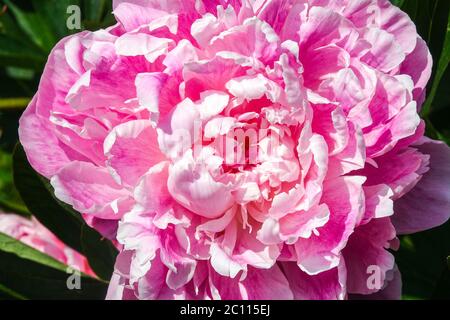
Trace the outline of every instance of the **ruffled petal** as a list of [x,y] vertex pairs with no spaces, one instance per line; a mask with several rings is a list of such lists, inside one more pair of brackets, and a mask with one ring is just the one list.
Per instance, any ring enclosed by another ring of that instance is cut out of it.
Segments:
[[438,226],[446,222],[450,216],[450,190],[448,187],[450,184],[450,170],[448,164],[450,161],[450,148],[444,143],[424,138],[420,143],[415,146],[420,152],[430,157],[429,169],[411,191],[394,203],[394,214],[392,220],[399,234],[407,234],[421,231]]

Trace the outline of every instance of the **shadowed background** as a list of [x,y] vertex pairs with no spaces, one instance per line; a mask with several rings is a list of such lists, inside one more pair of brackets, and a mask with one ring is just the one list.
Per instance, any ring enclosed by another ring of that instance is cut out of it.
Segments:
[[[35,92],[49,52],[58,40],[70,34],[84,30],[96,30],[114,24],[110,0],[0,0],[0,210],[30,216],[29,211],[22,201],[13,183],[12,166],[12,151],[17,142],[18,119]],[[421,113],[427,123],[427,136],[450,143],[450,69],[448,65],[450,61],[450,0],[391,0],[406,12],[416,24],[419,33],[428,44],[434,60],[433,75],[428,87],[428,98]],[[450,299],[450,222],[440,227],[415,235],[401,237],[401,248],[395,255],[403,277],[404,299]],[[81,30],[68,30],[66,21],[70,16],[66,9],[72,5],[77,5],[81,10]],[[8,294],[2,294],[2,283],[0,283],[0,298]]]

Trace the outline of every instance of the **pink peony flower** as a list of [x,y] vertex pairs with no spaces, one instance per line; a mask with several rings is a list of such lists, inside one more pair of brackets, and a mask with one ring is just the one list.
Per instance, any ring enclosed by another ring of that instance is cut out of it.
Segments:
[[37,93],[21,120],[20,138],[34,169],[51,180],[56,196],[79,211],[122,244],[107,298],[119,299],[345,299],[352,293],[398,299],[401,283],[393,256],[388,250],[398,247],[397,235],[421,231],[444,223],[450,216],[450,150],[445,144],[424,138],[424,124],[418,116],[431,70],[431,55],[408,16],[385,0],[199,0],[195,1],[113,0],[116,25],[106,30],[80,33],[62,40],[51,53]]
[[0,213],[0,232],[18,240],[35,249],[52,257],[62,263],[72,268],[93,276],[95,275],[89,265],[85,257],[74,250],[68,247],[62,242],[52,233],[37,221],[35,218],[29,219],[13,214]]

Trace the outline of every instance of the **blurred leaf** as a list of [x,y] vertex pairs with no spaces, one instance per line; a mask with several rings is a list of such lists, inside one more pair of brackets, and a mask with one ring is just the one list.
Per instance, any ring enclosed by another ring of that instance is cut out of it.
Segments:
[[18,145],[14,154],[14,182],[23,200],[28,208],[37,219],[60,239],[65,243],[87,257],[90,265],[99,277],[107,280],[111,277],[114,267],[115,258],[117,254],[117,250],[110,241],[104,238],[95,230],[89,227],[79,213],[74,210],[54,197],[53,189],[48,181],[35,172],[28,162],[27,158],[22,146]]
[[[445,8],[448,4],[448,0],[402,0],[400,8],[407,13],[414,23],[420,36],[430,45],[431,36],[434,36],[441,31],[445,33],[445,29],[438,29],[433,27],[434,24],[439,24],[438,21],[444,14],[445,26],[447,23],[447,11]],[[438,40],[442,40],[441,36]],[[432,33],[432,30],[437,32]]]
[[5,212],[9,212],[18,214],[24,216],[29,216],[30,214],[27,208],[22,201],[13,183],[12,164],[12,156],[6,152],[0,151],[0,208]]
[[447,29],[442,51],[437,67],[433,82],[432,83],[432,88],[424,105],[422,111],[422,116],[427,117],[430,115],[433,102],[438,90],[439,86],[444,75],[450,62],[450,10],[447,14],[448,16]]
[[406,0],[391,0],[392,3],[397,6],[401,8],[405,1]]
[[112,245],[110,241],[104,238],[98,240],[98,232],[84,224],[82,227],[81,239],[84,253],[89,262],[91,267],[101,279],[108,280],[111,278],[113,269],[117,255],[117,249]]
[[[437,88],[436,92],[429,110],[429,120],[432,122],[438,133],[438,139],[445,141],[450,145],[450,92],[448,89],[450,86],[450,68],[447,67]],[[438,9],[433,19],[432,28],[430,32],[430,40],[428,44],[435,61],[433,70],[433,74],[436,74],[436,71],[439,65],[438,62],[443,51],[443,45],[446,38],[446,35],[450,12],[450,1],[444,0],[440,0]],[[430,88],[434,83],[430,81]]]
[[49,25],[42,16],[34,12],[26,12],[21,9],[17,6],[13,4],[10,0],[3,0],[8,6],[8,7],[12,12],[23,32],[28,35],[30,40],[32,41],[40,48],[45,52],[49,52],[56,42],[56,38]]
[[444,299],[449,300],[450,298],[450,256],[448,257],[447,258],[447,262],[445,266],[441,276],[439,280],[435,291],[433,295],[433,299]]
[[414,22],[415,19],[417,14],[418,6],[418,0],[405,0],[400,7],[403,11],[407,13]]
[[94,21],[98,23],[100,22],[104,14],[106,6],[106,0],[97,0],[95,1],[85,0],[83,1],[85,14],[86,19],[90,21]]
[[[115,24],[115,20],[112,14],[112,1],[108,0],[0,0],[0,4],[9,3],[8,11],[0,15],[0,81],[2,85],[0,89],[0,97],[23,96],[32,96],[36,92],[40,76],[45,64],[49,51],[60,38],[83,30],[68,30],[67,21],[71,13],[67,11],[68,7],[74,5],[79,6],[81,10],[81,25],[83,29],[96,30]],[[35,71],[34,76],[30,74]]]
[[436,0],[431,18],[430,17],[428,32],[425,39],[435,62],[434,69],[436,69],[438,60],[442,51],[443,45],[446,35],[448,20],[450,9],[450,1],[446,0]]
[[107,283],[81,274],[81,290],[69,290],[67,284],[67,280],[71,274],[67,272],[68,267],[53,258],[30,247],[6,235],[0,233],[0,282],[4,288],[7,288],[13,292],[17,293],[22,297],[32,299],[104,299],[107,289]]
[[114,18],[112,14],[112,7],[111,5],[112,1],[102,0],[95,1],[83,0],[83,6],[84,18],[83,24],[87,30],[94,30],[112,25],[115,23]]
[[0,99],[0,109],[13,109],[17,108],[21,109],[25,109],[28,104],[29,104],[30,100],[30,98],[2,98],[4,99]]
[[19,203],[15,201],[11,200],[3,196],[0,199],[0,208],[1,208],[6,211],[20,215],[25,216],[29,216],[31,215],[27,208],[28,207],[23,206]]
[[22,112],[23,112],[23,108],[13,108],[11,109],[0,109],[0,149],[8,152],[12,152],[18,139],[18,129],[17,131],[18,126],[19,118]]
[[0,65],[7,66],[11,66],[27,68],[31,68],[35,70],[40,70],[45,62],[46,57],[42,54],[37,54],[32,51],[29,47],[25,46],[21,43],[16,40],[12,39],[0,34]]
[[[31,69],[18,68],[16,67],[11,66],[6,68],[6,74],[10,77],[16,79],[26,80],[28,81],[33,79],[35,75],[35,72]],[[31,100],[27,98],[25,98],[29,101]]]
[[14,253],[17,257],[28,260],[33,261],[51,268],[65,272],[67,267],[62,263],[47,255],[28,246],[23,243],[0,232],[0,251],[7,253]]
[[6,13],[0,15],[0,34],[5,35],[6,35],[11,38],[15,39],[19,41],[24,41],[26,38],[26,36],[17,25],[11,15],[10,15]]
[[[67,9],[69,6],[74,5],[80,6],[80,0],[32,0],[32,4],[35,9],[48,23],[54,33],[58,39],[60,39],[69,34],[77,31],[78,30],[72,31],[67,28],[67,17],[68,19]],[[93,0],[94,3],[99,0]]]
[[26,298],[21,295],[8,288],[7,288],[1,284],[0,285],[0,300],[4,299],[11,300],[26,300],[24,299]]
[[447,263],[447,258],[450,253],[450,222],[447,223],[437,228],[411,235],[401,237],[401,245],[399,251],[395,252],[396,260],[402,275],[403,285],[403,292],[405,296],[414,297],[420,299],[430,299],[439,293],[446,292],[450,293],[450,282],[446,282],[444,270],[448,270]]

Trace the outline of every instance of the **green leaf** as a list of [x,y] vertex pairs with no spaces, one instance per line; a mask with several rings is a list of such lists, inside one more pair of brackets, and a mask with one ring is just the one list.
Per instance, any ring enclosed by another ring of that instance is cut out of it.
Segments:
[[47,255],[30,247],[15,239],[10,237],[6,234],[0,233],[0,251],[7,253],[11,253],[22,259],[33,261],[45,266],[58,270],[65,272],[67,267],[62,263]]
[[86,19],[90,21],[97,22],[97,23],[101,22],[103,16],[106,8],[106,0],[95,0],[97,1],[84,0],[83,2],[85,15]]
[[401,9],[408,14],[410,18],[414,21],[416,18],[418,10],[419,2],[421,0],[405,0],[402,4]]
[[101,279],[109,280],[111,277],[113,271],[113,267],[117,256],[117,250],[110,241],[104,238],[99,238],[98,232],[84,224],[82,227],[81,239],[82,243],[83,251],[90,264],[91,267]]
[[[5,13],[0,15],[0,34],[4,35],[11,38],[15,39],[19,41],[23,41],[27,38],[26,36],[17,25],[11,15],[7,13]],[[1,3],[0,3],[1,6],[3,4]]]
[[36,70],[40,70],[44,64],[46,58],[44,54],[35,52],[29,47],[14,39],[12,39],[0,34],[0,66],[12,66],[26,68],[30,68]]
[[18,295],[17,298],[40,299],[104,299],[107,289],[107,283],[90,277],[80,273],[80,290],[70,290],[67,285],[68,280],[71,275],[70,268],[49,256],[34,249],[6,235],[0,233],[0,283],[3,288],[7,288],[7,292]]
[[82,0],[84,17],[83,25],[86,29],[91,30],[96,30],[100,28],[104,28],[111,25],[115,23],[114,17],[112,13],[111,1],[101,0],[96,1]]
[[26,12],[21,9],[17,6],[13,4],[10,0],[3,0],[11,11],[16,19],[18,24],[24,33],[28,35],[29,39],[45,52],[49,52],[52,48],[56,42],[56,37],[49,26],[47,22],[42,16],[37,13],[33,12]]
[[30,214],[28,210],[21,199],[13,183],[12,166],[12,156],[8,153],[0,150],[0,208],[5,212],[9,212],[18,214],[24,216],[29,216]]
[[28,162],[27,158],[22,146],[18,145],[14,153],[14,179],[16,187],[28,208],[37,219],[57,236],[62,241],[87,257],[90,265],[97,275],[103,279],[109,280],[112,274],[114,267],[114,262],[117,254],[117,250],[111,242],[103,237],[95,230],[89,227],[79,213],[74,210],[69,206],[56,199],[54,195],[53,189],[48,181],[35,172]]
[[[448,264],[446,263],[443,271],[438,281],[437,286],[435,290],[432,298],[434,299],[441,300],[449,300],[450,298],[450,270]],[[448,257],[447,260],[448,262]]]
[[450,62],[450,10],[448,13],[448,18],[446,34],[441,55],[438,63],[435,76],[433,82],[431,90],[425,103],[423,107],[422,112],[423,117],[428,117],[430,114],[432,105],[440,85],[441,81],[444,76]]
[[399,251],[395,253],[396,261],[402,274],[403,290],[403,295],[419,299],[430,299],[446,292],[450,293],[450,282],[447,282],[444,270],[448,270],[447,259],[450,253],[450,222],[436,228],[411,235],[401,237],[401,245]]
[[[80,0],[32,0],[33,7],[34,7],[37,13],[47,21],[49,26],[57,37],[58,38],[62,38],[74,32],[78,32],[79,30],[72,31],[67,28],[67,20],[68,16],[67,9],[69,6],[74,5],[80,6]],[[89,1],[95,3],[99,0]]]
[[445,39],[447,26],[448,22],[448,14],[450,10],[450,1],[446,0],[436,0],[430,19],[428,23],[428,33],[425,39],[435,62],[434,69],[436,69],[437,63],[443,48],[443,43]]
[[4,299],[9,300],[25,300],[26,298],[19,294],[8,288],[7,288],[1,284],[0,285],[0,300]]
[[25,109],[28,104],[29,104],[30,100],[30,98],[2,98],[4,99],[0,99],[0,109],[13,109],[17,108],[21,109]]
[[392,3],[397,6],[401,8],[405,1],[406,0],[391,0]]
[[[6,74],[10,77],[14,79],[29,81],[33,80],[35,76],[35,74],[34,70],[30,69],[19,68],[11,66],[10,66],[6,68]],[[28,98],[28,102],[32,99]]]

